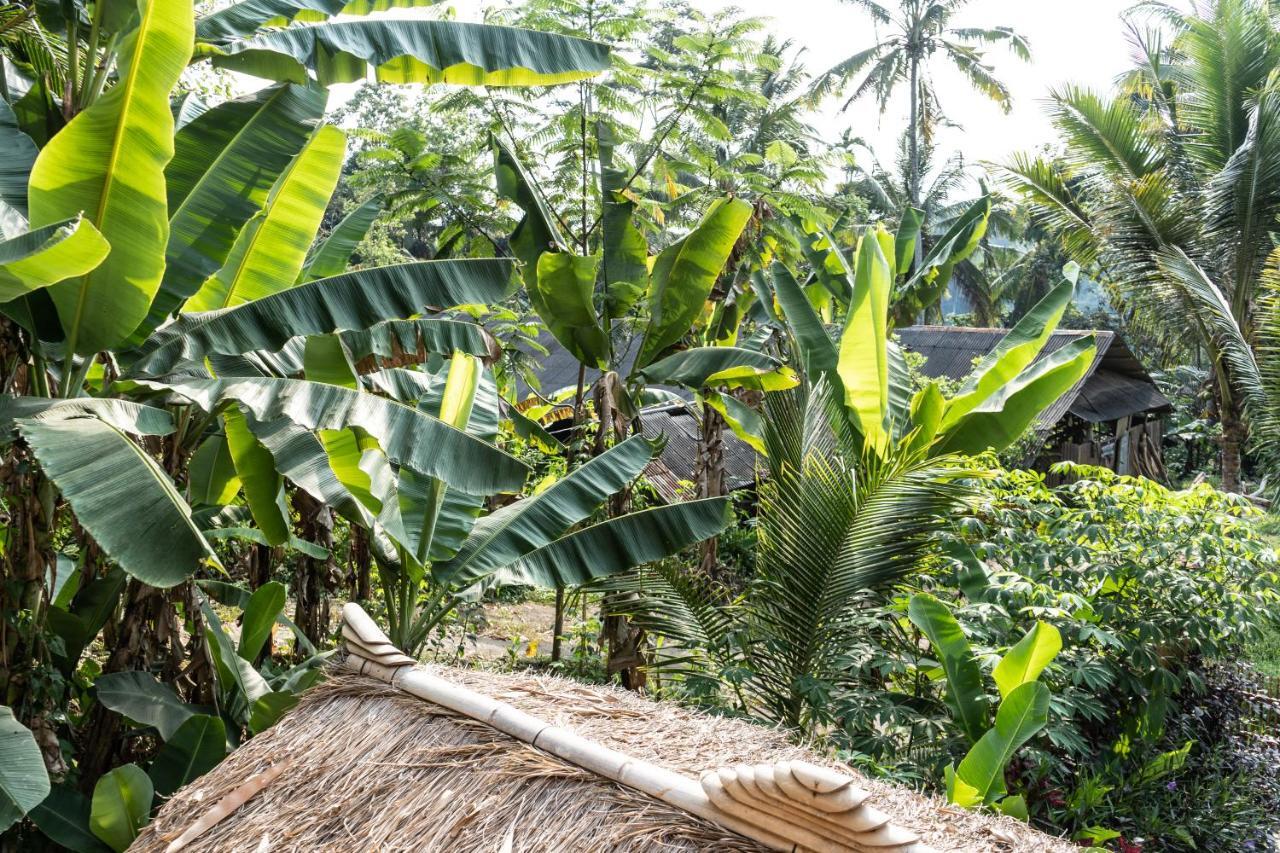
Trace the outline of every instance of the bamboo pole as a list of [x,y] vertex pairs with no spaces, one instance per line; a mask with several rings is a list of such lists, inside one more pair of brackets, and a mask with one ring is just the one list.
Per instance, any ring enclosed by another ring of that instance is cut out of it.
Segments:
[[609,748],[526,713],[510,705],[452,683],[415,666],[415,662],[397,650],[358,604],[348,603],[343,611],[347,669],[383,680],[398,689],[488,725],[524,743],[780,851],[795,853],[934,853],[914,834],[896,825],[868,803],[870,794],[853,786],[853,778],[805,762],[783,762],[706,771],[699,781]]

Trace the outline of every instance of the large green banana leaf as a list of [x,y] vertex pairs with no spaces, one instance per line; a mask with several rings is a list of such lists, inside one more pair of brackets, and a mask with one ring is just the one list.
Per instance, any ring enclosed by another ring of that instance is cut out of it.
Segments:
[[1002,388],[985,403],[950,429],[943,432],[937,449],[939,453],[977,453],[989,448],[1000,451],[1019,439],[1040,414],[1087,375],[1096,356],[1096,346],[1092,335],[1071,342],[1035,363]]
[[376,196],[361,204],[348,213],[309,256],[298,280],[302,282],[338,275],[345,271],[356,248],[366,235],[374,221],[383,209],[384,201],[381,196]]
[[40,749],[30,731],[16,720],[11,709],[0,705],[0,831],[4,831],[43,801],[50,791],[50,783]]
[[184,316],[157,331],[145,342],[130,369],[133,375],[161,375],[183,361],[196,361],[215,353],[235,355],[248,352],[278,350],[294,337],[369,328],[387,320],[409,317],[427,310],[466,304],[499,302],[507,296],[513,263],[500,259],[416,262],[368,269],[303,284],[265,298],[220,311]]
[[723,530],[731,519],[731,504],[728,498],[712,498],[674,504],[636,512],[596,524],[528,552],[502,568],[500,575],[503,582],[550,588],[582,585],[593,579],[603,577],[676,554],[684,548],[715,535]]
[[507,27],[444,21],[373,18],[362,20],[290,28],[237,41],[214,53],[214,65],[278,81],[305,82],[309,68],[323,85],[364,80],[371,66],[378,81],[386,83],[442,83],[494,86],[545,86],[588,78],[608,68],[609,47],[596,42],[566,36]]
[[14,209],[24,218],[28,213],[27,198],[30,173],[39,152],[33,140],[20,129],[16,116],[8,103],[0,98],[0,201]]
[[[368,527],[372,520],[370,512],[340,481],[331,465],[326,446],[316,434],[286,418],[263,424],[250,416],[246,421],[256,437],[271,454],[277,471],[296,486],[353,522]],[[350,433],[350,429],[339,432]]]
[[156,796],[167,797],[213,768],[225,758],[227,746],[225,723],[220,718],[205,714],[199,714],[184,722],[156,755],[149,770],[149,775],[153,782]]
[[827,333],[821,320],[802,289],[788,268],[780,262],[775,262],[771,268],[776,298],[794,337],[802,369],[810,381],[815,382],[825,373],[834,373],[837,369],[839,354]]
[[981,672],[968,640],[959,624],[945,604],[932,596],[922,593],[911,597],[908,608],[909,619],[929,640],[946,676],[948,685],[947,701],[958,724],[972,743],[977,743],[987,729],[988,713]]
[[264,534],[269,544],[277,547],[288,541],[290,534],[289,520],[281,504],[282,481],[270,452],[257,439],[248,426],[245,417],[236,406],[230,406],[222,415],[228,447],[237,476],[243,487],[245,498],[257,526]]
[[320,87],[284,84],[220,104],[182,128],[175,137],[175,153],[165,172],[170,216],[170,229],[164,277],[138,339],[157,327],[199,289],[206,279],[222,267],[240,229],[265,203],[272,185],[310,138],[323,115],[328,92]]
[[108,398],[73,398],[17,397],[0,397],[0,446],[11,440],[16,420],[36,417],[46,413],[52,418],[96,417],[119,430],[130,434],[159,436],[171,434],[175,428],[174,420],[168,411],[125,400]]
[[626,440],[578,468],[543,491],[509,505],[481,519],[456,555],[447,562],[434,566],[433,572],[440,582],[468,586],[536,548],[551,542],[571,526],[585,519],[610,496],[625,486],[641,473],[655,453],[655,445],[640,435]]
[[320,127],[276,181],[262,210],[251,218],[240,231],[222,268],[207,280],[184,307],[183,311],[198,312],[221,309],[265,297],[289,288],[295,283],[338,180],[346,150],[345,133],[330,125]]
[[555,217],[516,154],[501,139],[493,138],[495,187],[499,196],[513,201],[525,212],[525,216],[510,236],[509,243],[514,254],[522,263],[522,276],[528,290],[533,291],[536,287],[538,258],[546,251],[563,252],[567,243],[557,227]]
[[338,14],[360,16],[380,11],[421,7],[434,5],[441,0],[242,0],[201,17],[196,23],[196,38],[206,42],[224,42],[250,34],[265,26],[282,26],[292,22],[311,22],[322,21]]
[[149,585],[167,588],[182,582],[203,565],[218,565],[217,558],[195,526],[188,507],[158,464],[122,431],[92,416],[59,420],[38,417],[17,421],[17,427],[32,449],[45,475],[55,483],[70,505],[78,521],[112,560],[133,576]]
[[895,234],[895,272],[899,275],[905,274],[909,270],[914,258],[915,251],[922,227],[924,218],[924,212],[915,208],[908,207],[903,213],[899,226]]
[[1063,647],[1059,630],[1049,623],[1039,622],[1012,648],[1002,657],[993,670],[993,677],[1003,698],[1007,699],[1014,690],[1028,682],[1035,681]]
[[62,221],[7,239],[0,238],[0,304],[69,278],[85,275],[97,267],[109,253],[110,247],[92,223],[82,217]]
[[610,349],[608,336],[601,324],[593,299],[595,281],[601,259],[599,255],[581,256],[566,252],[543,252],[536,261],[536,275],[525,279],[530,300],[540,317],[560,343],[581,363],[604,369],[607,365]]
[[94,787],[90,817],[90,827],[93,833],[117,853],[122,853],[130,847],[147,821],[154,801],[154,788],[148,776],[138,765],[130,763],[117,767],[100,777]]
[[105,673],[95,680],[95,692],[98,700],[106,707],[142,725],[155,728],[163,740],[169,740],[186,721],[203,712],[204,708],[184,702],[170,686],[159,681],[151,673],[134,671]]
[[633,219],[636,204],[622,194],[628,178],[627,172],[614,164],[613,153],[618,141],[613,127],[604,120],[598,120],[596,129],[601,172],[600,177],[603,209],[601,216],[602,251],[602,277],[607,290],[607,313],[610,318],[617,318],[626,314],[636,299],[641,295],[648,276],[648,244],[642,232],[636,226]]
[[339,335],[354,359],[358,361],[369,356],[375,356],[381,359],[397,359],[413,354],[420,360],[425,360],[427,355],[460,352],[481,357],[491,361],[497,358],[499,351],[498,343],[483,327],[471,322],[433,318],[417,318],[410,320],[392,320],[381,323],[369,329],[344,332]]
[[169,231],[164,170],[173,153],[173,120],[168,100],[191,56],[194,33],[191,0],[139,3],[139,24],[126,38],[120,54],[118,82],[49,141],[38,157],[31,173],[29,198],[32,226],[40,227],[84,213],[113,247],[107,259],[91,273],[49,288],[66,335],[67,349],[78,354],[90,354],[121,344],[145,318],[162,279]]
[[1005,793],[1004,770],[1017,751],[1047,724],[1051,694],[1048,687],[1037,681],[1025,683],[1013,690],[998,708],[994,727],[987,731],[963,759],[948,782],[950,800],[964,807],[973,807],[994,801]]
[[685,335],[701,312],[752,212],[752,206],[739,198],[723,200],[713,207],[691,233],[662,252],[655,261],[647,295],[650,316],[636,360],[636,367],[645,367]]
[[439,478],[449,485],[474,495],[519,491],[528,470],[520,461],[494,447],[409,406],[371,394],[336,386],[291,379],[265,378],[239,378],[216,380],[178,378],[165,381],[164,386],[196,403],[206,411],[215,411],[226,402],[235,401],[251,412],[256,421],[269,423],[284,417],[310,430],[341,430],[357,425],[375,438],[389,459],[421,475]]
[[949,428],[984,402],[1006,384],[1011,381],[1034,360],[1052,335],[1072,298],[1074,287],[1074,275],[1069,275],[1026,313],[988,355],[984,357],[966,378],[958,394],[949,401],[942,422],[942,429]]
[[859,245],[854,289],[839,347],[838,373],[844,388],[846,405],[854,414],[867,443],[873,447],[880,447],[888,436],[890,391],[888,353],[888,311],[893,282],[892,270],[882,247],[882,239],[889,237],[882,229],[866,232]]
[[677,385],[698,389],[712,385],[735,387],[747,386],[764,390],[779,390],[796,385],[795,373],[772,357],[757,351],[725,346],[696,347],[675,353],[640,370],[639,374],[651,383]]
[[192,455],[188,467],[188,500],[194,506],[219,506],[229,504],[241,488],[226,436],[221,434],[214,434],[206,438]]

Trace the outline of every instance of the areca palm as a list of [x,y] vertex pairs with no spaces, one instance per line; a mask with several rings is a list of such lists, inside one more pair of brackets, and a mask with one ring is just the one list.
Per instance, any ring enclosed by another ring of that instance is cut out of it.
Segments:
[[1133,31],[1144,60],[1114,99],[1072,86],[1051,95],[1050,111],[1066,150],[1060,161],[1018,156],[1003,169],[1009,185],[1030,202],[1041,222],[1059,234],[1068,250],[1082,263],[1097,262],[1112,296],[1176,339],[1190,332],[1213,360],[1217,403],[1222,426],[1222,485],[1232,491],[1240,489],[1240,452],[1246,437],[1244,404],[1261,386],[1253,348],[1261,277],[1280,210],[1280,77],[1273,72],[1280,57],[1280,37],[1266,3],[1249,0],[1217,0],[1188,15],[1161,7],[1175,27],[1168,49],[1159,35]]
[[873,45],[849,56],[815,79],[812,90],[816,97],[844,91],[850,82],[857,80],[845,106],[860,98],[874,96],[881,110],[885,110],[894,91],[906,84],[909,94],[907,197],[911,206],[920,206],[920,149],[941,117],[941,108],[928,69],[935,57],[942,58],[951,69],[960,73],[977,91],[993,100],[1008,112],[1011,103],[1009,91],[985,61],[980,47],[990,44],[1005,44],[1019,59],[1030,60],[1029,43],[1009,27],[977,28],[951,26],[953,19],[970,0],[903,0],[896,10],[873,0],[846,0],[867,12],[877,25],[888,25],[887,34]]

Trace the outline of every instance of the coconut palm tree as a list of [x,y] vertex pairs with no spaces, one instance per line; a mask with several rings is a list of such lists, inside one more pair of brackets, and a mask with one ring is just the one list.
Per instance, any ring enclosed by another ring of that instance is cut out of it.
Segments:
[[814,80],[811,92],[816,98],[843,91],[852,80],[859,79],[844,108],[861,98],[873,93],[882,112],[886,109],[891,96],[901,83],[908,85],[910,97],[908,143],[907,196],[912,206],[919,206],[919,191],[921,146],[942,116],[935,88],[929,73],[930,61],[939,54],[979,92],[993,99],[1007,112],[1012,105],[1009,91],[993,72],[980,49],[981,45],[1004,43],[1018,58],[1028,62],[1031,56],[1027,40],[1009,27],[975,28],[950,26],[954,17],[970,0],[903,0],[896,13],[874,0],[845,0],[867,11],[876,23],[890,26],[886,35],[871,46],[844,59]]
[[1041,223],[1058,233],[1065,247],[1082,263],[1098,263],[1114,301],[1129,312],[1136,312],[1174,338],[1192,337],[1211,356],[1222,435],[1222,479],[1224,489],[1240,490],[1240,452],[1246,439],[1245,406],[1262,386],[1254,354],[1258,299],[1280,204],[1280,76],[1274,71],[1280,59],[1280,35],[1263,0],[1215,0],[1186,15],[1161,4],[1148,4],[1174,32],[1167,42],[1162,32],[1131,31],[1140,62],[1113,99],[1073,86],[1053,92],[1049,108],[1065,150],[1060,161],[1018,155],[1003,169],[1009,185],[1031,203]]

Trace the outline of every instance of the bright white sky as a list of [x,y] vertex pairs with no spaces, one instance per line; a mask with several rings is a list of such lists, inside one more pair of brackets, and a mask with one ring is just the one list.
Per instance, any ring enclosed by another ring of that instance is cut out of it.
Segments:
[[[1007,115],[993,103],[972,90],[940,61],[935,67],[935,79],[946,114],[964,128],[944,130],[939,137],[940,154],[960,149],[969,163],[1004,160],[1012,151],[1036,149],[1054,138],[1041,103],[1050,88],[1068,81],[1107,90],[1116,76],[1130,66],[1130,50],[1119,15],[1134,0],[972,0],[955,21],[956,26],[1011,26],[1030,41],[1034,59],[1029,63],[1022,62],[1003,49],[991,48],[987,56],[1013,95],[1013,110]],[[769,18],[775,34],[805,48],[805,65],[815,74],[874,42],[877,33],[869,17],[856,7],[834,0],[692,0],[693,4],[712,12],[732,4],[753,15]],[[833,140],[847,127],[871,143],[877,155],[888,166],[905,122],[906,96],[903,92],[897,108],[882,116],[870,99],[840,114],[834,101],[817,124]],[[487,0],[454,0],[461,20],[477,20]],[[880,0],[891,7],[895,0]]]

